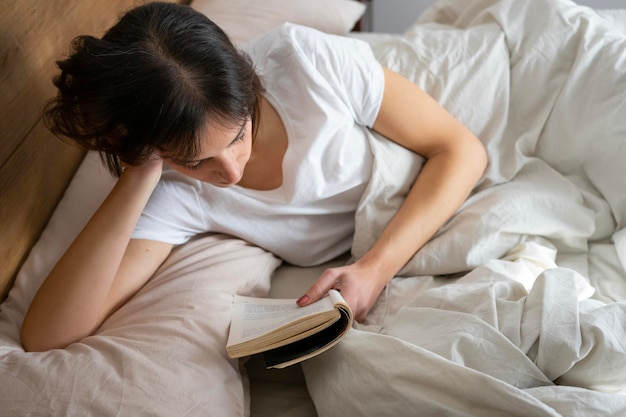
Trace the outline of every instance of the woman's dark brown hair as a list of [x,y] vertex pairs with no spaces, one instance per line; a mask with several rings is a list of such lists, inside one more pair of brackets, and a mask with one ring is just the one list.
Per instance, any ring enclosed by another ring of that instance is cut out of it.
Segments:
[[254,121],[258,116],[258,98],[262,91],[261,83],[249,58],[232,44],[226,34],[210,20],[190,7],[169,3],[154,2],[130,10],[100,39],[90,36],[80,36],[73,41],[71,55],[66,59],[56,63],[62,72],[53,80],[59,94],[45,107],[44,118],[47,126],[56,135],[69,138],[88,150],[98,150],[112,173],[119,175],[121,171],[121,162],[136,165],[146,161],[155,151],[178,160],[191,160],[198,151],[197,135],[210,123],[241,124],[251,116]]

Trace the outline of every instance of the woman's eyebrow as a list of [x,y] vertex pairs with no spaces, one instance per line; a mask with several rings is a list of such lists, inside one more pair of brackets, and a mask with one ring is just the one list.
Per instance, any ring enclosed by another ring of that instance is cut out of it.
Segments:
[[[184,164],[197,163],[212,158],[210,157],[206,158],[203,158],[195,160],[180,160],[173,158],[170,159],[177,164]],[[243,134],[247,124],[247,118],[242,125],[240,129],[233,140],[230,142],[229,146],[236,142],[242,134]]]

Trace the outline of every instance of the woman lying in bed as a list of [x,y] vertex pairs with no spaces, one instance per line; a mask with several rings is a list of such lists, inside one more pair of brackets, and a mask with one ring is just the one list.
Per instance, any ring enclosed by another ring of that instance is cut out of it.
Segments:
[[372,249],[351,265],[327,270],[299,300],[301,306],[319,299],[331,288],[339,289],[359,320],[363,320],[390,279],[462,204],[486,167],[486,154],[479,140],[417,86],[395,73],[380,66],[366,44],[356,40],[327,35],[290,24],[265,35],[238,51],[219,27],[190,7],[154,2],[130,11],[100,39],[84,36],[74,42],[71,57],[58,63],[62,73],[54,82],[60,92],[45,115],[54,133],[71,138],[87,149],[98,149],[119,179],[110,194],[48,276],[32,302],[21,329],[24,349],[35,351],[62,348],[95,332],[102,322],[135,293],[152,276],[174,247],[201,233],[218,232],[234,235],[268,250],[290,263],[306,266],[325,262],[349,250],[354,227],[354,211],[371,175],[372,158],[364,131],[371,128],[428,159],[403,205]]
[[203,232],[224,232],[246,239],[297,265],[314,265],[331,259],[349,250],[355,208],[370,175],[372,159],[363,132],[370,127],[428,159],[403,207],[370,252],[351,265],[326,271],[298,302],[302,305],[315,301],[332,288],[338,288],[362,321],[388,281],[459,207],[485,169],[486,157],[480,141],[415,85],[379,65],[363,43],[288,25],[247,45],[247,55],[237,51],[217,26],[187,6],[153,3],[131,11],[101,39],[82,37],[75,41],[73,54],[59,65],[63,73],[54,81],[60,93],[46,115],[54,132],[74,139],[88,149],[100,150],[119,179],[112,192],[44,282],[31,305],[23,325],[22,342],[27,350],[38,351],[64,347],[90,334],[149,279],[174,247]]

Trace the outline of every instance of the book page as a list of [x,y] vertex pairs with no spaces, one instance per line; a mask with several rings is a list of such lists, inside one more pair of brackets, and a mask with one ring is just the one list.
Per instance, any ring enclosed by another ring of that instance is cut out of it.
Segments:
[[334,304],[330,297],[326,296],[317,302],[300,308],[296,303],[296,299],[276,299],[248,297],[235,295],[231,326],[228,342],[228,346],[250,340],[304,317],[321,312],[334,310]]
[[350,308],[338,291],[330,291],[329,296],[340,313],[339,319],[331,324],[331,325],[311,334],[306,337],[285,345],[261,352],[267,368],[283,368],[305,360],[329,349],[337,343],[352,326],[353,318]]

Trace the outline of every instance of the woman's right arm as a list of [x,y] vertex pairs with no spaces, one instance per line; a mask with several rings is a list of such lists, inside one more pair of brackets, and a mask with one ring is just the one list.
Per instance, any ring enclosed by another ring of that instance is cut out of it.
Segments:
[[163,163],[161,159],[154,159],[140,166],[127,168],[122,174],[111,192],[47,277],[35,296],[24,319],[21,334],[22,345],[26,351],[43,351],[56,348],[63,348],[93,333],[105,319],[131,297],[154,273],[171,251],[172,245],[155,241],[130,239],[136,224],[161,175]]

